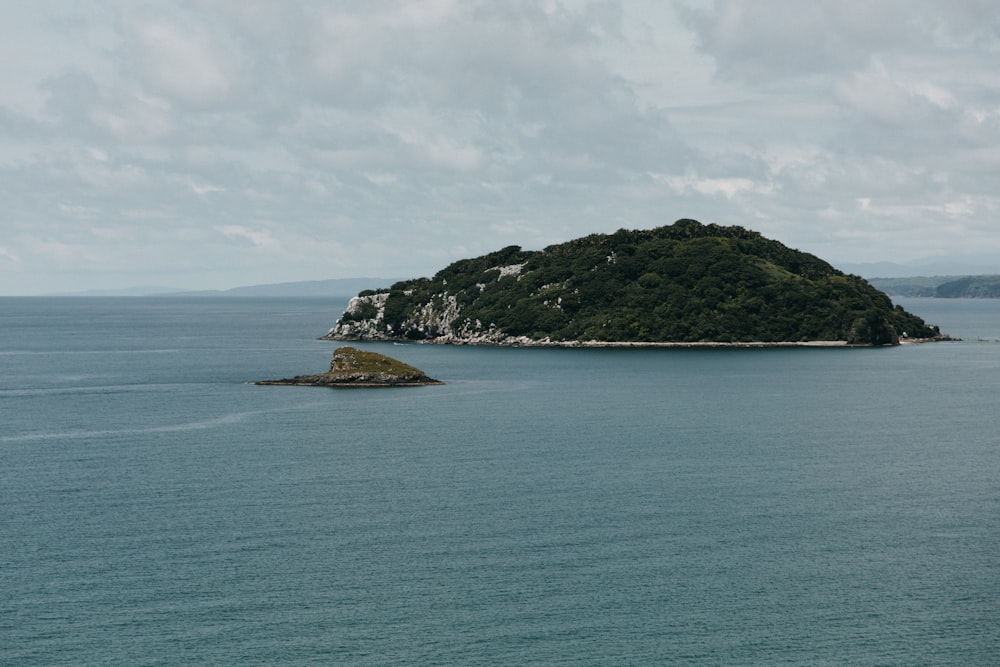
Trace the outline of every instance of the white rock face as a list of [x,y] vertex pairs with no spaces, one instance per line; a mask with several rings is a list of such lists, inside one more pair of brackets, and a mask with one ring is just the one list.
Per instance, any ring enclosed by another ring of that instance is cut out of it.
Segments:
[[514,275],[516,276],[520,274],[526,263],[520,263],[522,264],[517,264],[500,267],[495,267],[489,270],[498,270],[500,274],[498,280],[507,276]]
[[[419,310],[415,319],[404,321],[404,329],[414,328],[428,338],[435,338],[443,336],[454,336],[450,323],[459,316],[460,310],[455,296],[443,294],[435,296],[432,302],[426,304]],[[443,307],[434,303],[438,301],[443,301]]]
[[[455,296],[446,292],[437,294],[405,320],[395,330],[385,323],[385,307],[390,292],[379,292],[352,298],[346,308],[345,315],[323,338],[335,340],[361,340],[384,341],[411,338],[433,343],[484,345],[538,345],[541,341],[534,341],[524,336],[513,337],[502,332],[492,323],[485,324],[477,320],[473,322],[461,320],[461,309]],[[498,272],[497,281],[509,276],[520,276],[526,263],[492,267]],[[477,284],[481,292],[485,289],[486,284]],[[412,290],[403,292],[405,296],[412,296]],[[462,322],[456,328],[452,325],[457,322]],[[366,312],[370,314],[366,317],[359,317]]]
[[343,321],[331,328],[324,338],[356,340],[379,340],[387,338],[381,330],[384,322],[385,305],[389,295],[388,291],[369,295],[352,297],[344,314],[359,315],[368,304],[375,309],[374,317],[359,320]]
[[357,296],[352,298],[349,303],[347,308],[347,312],[353,314],[358,314],[365,303],[369,303],[375,306],[377,310],[377,314],[376,319],[380,321],[384,319],[384,308],[389,296],[389,292],[383,292],[365,296]]
[[[415,312],[413,317],[404,321],[396,332],[385,324],[385,305],[389,296],[388,291],[369,295],[353,297],[350,301],[344,314],[356,316],[364,312],[374,310],[374,316],[361,319],[343,319],[323,337],[334,340],[361,340],[382,341],[397,340],[408,335],[429,343],[508,346],[515,345],[526,346],[550,344],[548,340],[536,341],[524,336],[511,336],[502,332],[493,323],[485,324],[480,321],[460,321],[461,309],[455,296],[448,294],[439,294]],[[521,265],[510,266],[506,275],[517,275]],[[457,328],[452,326],[452,322],[462,322]]]

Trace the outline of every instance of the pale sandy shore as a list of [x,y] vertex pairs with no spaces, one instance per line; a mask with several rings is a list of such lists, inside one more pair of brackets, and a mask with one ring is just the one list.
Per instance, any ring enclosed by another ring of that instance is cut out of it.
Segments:
[[[547,345],[574,347],[634,347],[726,348],[817,347],[874,347],[870,344],[851,344],[841,340],[824,341],[794,341],[772,342],[755,341],[741,342],[714,342],[710,341],[694,342],[613,342],[591,341],[574,341],[562,343],[547,343]],[[952,340],[959,340],[948,337],[936,337],[934,338],[901,338],[899,344],[904,345]]]
[[845,341],[760,342],[714,342],[710,341],[688,342],[626,342],[604,341],[568,341],[564,342],[557,342],[535,343],[539,345],[559,347],[614,348],[755,348],[780,347],[849,347]]
[[[523,338],[500,342],[470,342],[453,340],[433,340],[420,342],[434,344],[449,344],[512,347],[553,347],[576,348],[840,348],[877,347],[869,344],[850,344],[842,340],[796,341],[767,342],[763,341],[722,342],[714,341],[682,342],[638,342],[616,341],[564,341],[532,340]],[[899,345],[908,345],[922,343],[961,340],[945,336],[930,338],[901,338]],[[878,347],[891,347],[883,345]]]
[[[664,348],[777,348],[800,347],[821,347],[825,348],[840,347],[875,347],[870,344],[850,344],[842,340],[821,341],[793,341],[771,342],[757,341],[735,342],[715,342],[711,341],[691,342],[619,342],[585,341],[549,342],[539,344],[547,346],[572,347],[641,347]],[[900,338],[899,345],[960,340],[946,336],[930,338]]]
[[[796,341],[767,342],[763,341],[722,342],[714,341],[682,342],[578,341],[565,341],[535,340],[524,337],[511,338],[499,340],[493,339],[462,339],[454,337],[442,337],[434,339],[405,342],[421,344],[496,347],[547,347],[576,348],[813,348],[841,348],[876,347],[871,344],[851,344],[842,340]],[[907,345],[922,343],[961,340],[943,335],[938,337],[928,338],[900,338],[899,345]],[[393,339],[373,339],[368,342],[404,342]],[[327,340],[361,340],[352,338],[323,338]],[[882,345],[878,347],[890,347],[890,345]]]

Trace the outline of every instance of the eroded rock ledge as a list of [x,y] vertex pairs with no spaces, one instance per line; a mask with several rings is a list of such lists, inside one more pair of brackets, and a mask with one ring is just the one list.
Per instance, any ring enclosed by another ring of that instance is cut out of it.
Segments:
[[321,374],[298,376],[286,379],[257,381],[257,385],[318,386],[335,387],[381,387],[438,385],[444,383],[429,377],[421,370],[385,355],[368,351],[363,351],[353,347],[345,346],[334,351],[329,371]]

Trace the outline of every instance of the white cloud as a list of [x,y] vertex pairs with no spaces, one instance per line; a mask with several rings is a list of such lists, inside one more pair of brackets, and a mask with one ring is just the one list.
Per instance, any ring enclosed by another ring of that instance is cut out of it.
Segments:
[[226,237],[232,239],[242,239],[247,241],[252,245],[259,248],[268,249],[274,249],[279,248],[281,244],[273,237],[269,231],[263,230],[256,230],[238,225],[228,225],[215,228]]
[[90,227],[90,234],[104,241],[118,242],[123,241],[131,241],[137,238],[134,228],[114,227]]
[[227,191],[225,187],[204,183],[191,183],[190,187],[193,192],[199,195],[201,195]]
[[878,2],[831,0],[815,0],[808,2],[791,2],[787,0],[718,0],[711,7],[689,11],[687,15],[697,32],[702,50],[712,55],[722,76],[760,82],[793,77],[803,77],[849,71],[863,66],[874,53],[889,49],[918,47],[928,42],[939,13],[933,5],[944,6],[925,0],[882,0]]
[[923,80],[914,83],[909,86],[910,92],[914,95],[925,99],[938,108],[946,110],[951,109],[956,106],[957,102],[955,96],[947,90],[929,81]]
[[240,87],[241,58],[228,30],[208,27],[203,20],[203,15],[188,13],[165,15],[142,12],[127,16],[123,22],[128,47],[125,55],[130,66],[135,67],[145,89],[172,102],[198,109],[212,109],[229,104]]
[[0,28],[0,55],[25,54],[16,71],[0,79],[0,176],[6,198],[0,230],[5,252],[20,259],[13,290],[43,290],[55,257],[74,285],[145,271],[203,287],[379,273],[396,276],[431,273],[453,259],[514,243],[534,248],[593,232],[667,224],[680,217],[747,226],[829,259],[904,259],[934,252],[995,251],[1000,258],[1000,237],[989,234],[1000,208],[995,186],[1000,167],[1000,75],[994,66],[1000,47],[1000,16],[986,0],[853,2],[764,0],[572,0],[530,1],[387,0],[359,3],[190,0],[137,4],[123,0],[40,1],[12,6]]
[[119,192],[136,188],[140,188],[148,185],[148,175],[142,167],[136,165],[126,164],[107,167],[102,164],[79,165],[79,175],[82,182],[91,187]]
[[110,261],[110,254],[105,247],[88,243],[82,239],[76,238],[58,239],[36,236],[26,236],[20,239],[23,257],[33,262],[44,262],[47,271],[83,271],[92,270]]
[[59,212],[70,218],[81,219],[93,219],[99,217],[101,212],[99,208],[86,206],[63,203],[58,203],[57,208]]
[[7,269],[11,268],[11,264],[15,265],[20,263],[20,258],[13,252],[4,247],[0,246],[0,261],[0,267]]
[[[104,87],[88,73],[70,67],[64,71],[41,82],[39,87],[48,93],[47,108],[49,116],[55,119],[55,137],[64,137],[68,134],[72,139],[94,142],[111,140],[123,144],[147,143],[167,136],[174,130],[175,120],[168,106],[162,101],[137,92]],[[91,145],[89,151],[106,151]]]
[[703,178],[691,172],[682,176],[651,174],[654,180],[667,186],[676,193],[681,194],[692,192],[711,196],[720,195],[728,199],[744,193],[769,194],[773,191],[773,186],[768,183],[755,183],[752,179],[738,177],[730,178]]
[[881,62],[875,59],[867,69],[855,73],[836,87],[837,96],[852,108],[880,122],[890,124],[909,123],[923,119],[929,114],[947,112],[956,108],[958,103],[954,95],[942,86],[921,78],[914,79],[911,72],[896,76]]

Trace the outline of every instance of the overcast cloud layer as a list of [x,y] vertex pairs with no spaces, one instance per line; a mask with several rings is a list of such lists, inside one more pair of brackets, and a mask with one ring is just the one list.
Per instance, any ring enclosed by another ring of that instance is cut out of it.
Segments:
[[199,0],[168,2],[37,0],[5,8],[0,37],[0,294],[25,294],[146,284],[201,288],[345,277],[428,275],[452,261],[515,244],[532,250],[590,233],[664,225],[682,217],[746,227],[839,264],[948,258],[1000,272],[1000,14],[991,0],[636,1],[404,0],[331,1]]

